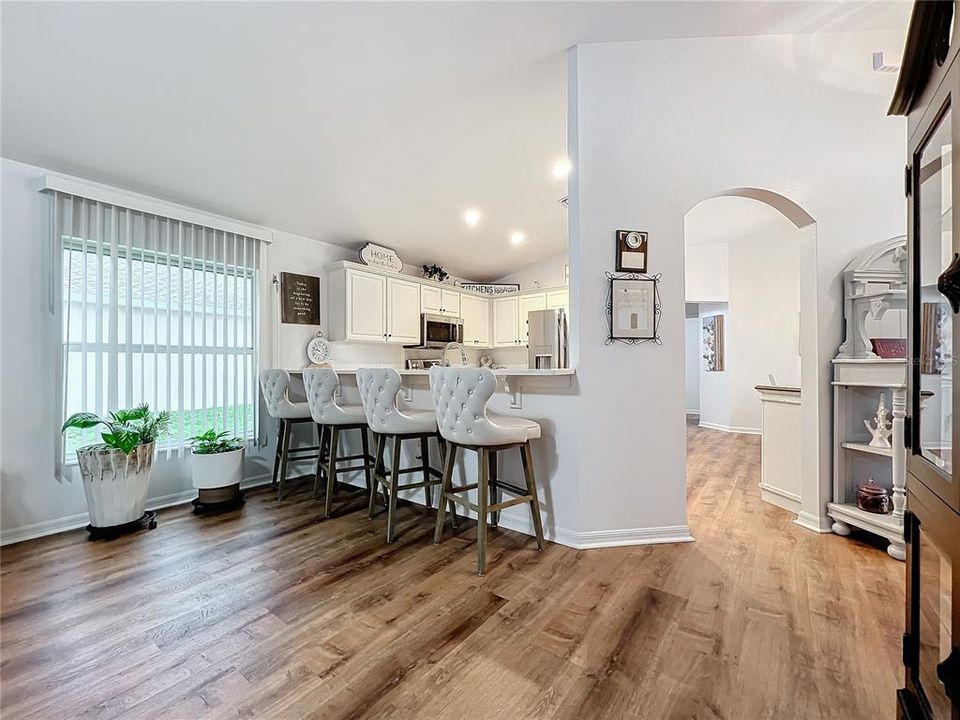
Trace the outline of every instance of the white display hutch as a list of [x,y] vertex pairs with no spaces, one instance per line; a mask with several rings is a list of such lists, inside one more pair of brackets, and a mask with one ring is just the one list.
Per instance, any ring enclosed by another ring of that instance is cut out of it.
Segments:
[[[834,414],[833,477],[833,501],[828,504],[828,514],[833,520],[832,531],[846,537],[854,526],[889,540],[887,553],[899,560],[905,559],[903,519],[906,504],[905,475],[904,419],[906,410],[907,359],[883,359],[873,352],[871,338],[906,338],[906,237],[900,236],[877,244],[853,260],[843,272],[845,337],[833,362]],[[892,491],[893,512],[885,515],[862,511],[856,505],[856,488],[870,478]],[[874,418],[881,393],[888,410],[892,411],[891,448],[870,447],[870,434],[863,422]]]

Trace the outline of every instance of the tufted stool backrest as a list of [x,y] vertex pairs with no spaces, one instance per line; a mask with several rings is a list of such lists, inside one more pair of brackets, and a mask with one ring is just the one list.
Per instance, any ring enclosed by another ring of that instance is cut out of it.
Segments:
[[430,369],[430,385],[440,434],[445,440],[464,445],[497,445],[512,442],[517,434],[509,432],[489,419],[486,412],[487,402],[496,390],[496,377],[489,368],[443,367],[435,366]]
[[348,424],[356,419],[347,417],[343,410],[335,401],[335,395],[339,382],[336,372],[329,368],[308,368],[303,371],[304,386],[311,415],[315,423],[323,425]]
[[259,379],[262,393],[269,415],[274,418],[291,418],[296,417],[300,414],[296,406],[288,399],[288,390],[290,383],[290,373],[283,369],[264,369],[259,372]]
[[399,372],[392,368],[361,368],[356,371],[356,376],[361,402],[368,425],[373,432],[385,434],[401,434],[407,431],[403,415],[398,407],[397,398],[402,382]]

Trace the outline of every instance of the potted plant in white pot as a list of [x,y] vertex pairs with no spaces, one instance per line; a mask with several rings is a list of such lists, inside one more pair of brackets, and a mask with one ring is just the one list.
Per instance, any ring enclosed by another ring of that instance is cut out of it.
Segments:
[[104,417],[91,413],[77,413],[69,417],[62,427],[62,433],[71,428],[88,429],[103,425],[107,430],[100,435],[104,442],[78,448],[76,452],[90,517],[88,529],[93,537],[109,537],[122,532],[147,526],[152,528],[156,526],[155,513],[145,513],[145,507],[156,442],[169,429],[170,417],[168,412],[152,413],[147,404],[131,409],[119,410]]
[[191,468],[193,485],[198,491],[198,497],[193,502],[196,513],[233,509],[244,503],[244,497],[240,490],[244,452],[243,442],[225,432],[218,432],[214,429],[210,429],[205,432],[191,438],[192,444]]

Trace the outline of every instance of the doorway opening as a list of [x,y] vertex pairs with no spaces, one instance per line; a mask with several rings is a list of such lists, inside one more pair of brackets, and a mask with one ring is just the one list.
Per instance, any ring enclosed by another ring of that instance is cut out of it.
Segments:
[[[727,433],[727,438],[711,437],[710,445],[738,453],[744,466],[756,468],[751,472],[762,499],[792,512],[800,524],[823,532],[826,521],[824,512],[829,490],[829,466],[821,473],[821,400],[826,400],[825,410],[829,411],[829,396],[822,397],[817,357],[817,324],[816,223],[800,206],[782,195],[757,188],[734,188],[697,203],[684,217],[686,317],[685,321],[688,464],[694,473],[699,446],[710,433]],[[765,419],[768,427],[775,422],[778,445],[765,448],[765,463],[760,465],[761,434]]]

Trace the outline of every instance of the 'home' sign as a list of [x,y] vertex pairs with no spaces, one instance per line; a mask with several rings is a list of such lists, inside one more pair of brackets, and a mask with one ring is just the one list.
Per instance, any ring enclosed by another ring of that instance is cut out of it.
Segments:
[[387,247],[368,242],[360,249],[359,254],[360,260],[366,265],[396,272],[401,272],[403,265],[402,261],[396,251]]

